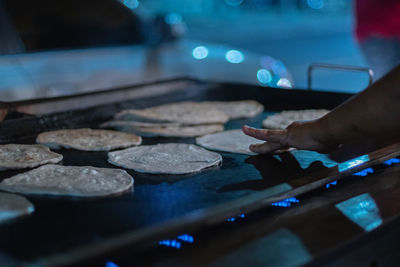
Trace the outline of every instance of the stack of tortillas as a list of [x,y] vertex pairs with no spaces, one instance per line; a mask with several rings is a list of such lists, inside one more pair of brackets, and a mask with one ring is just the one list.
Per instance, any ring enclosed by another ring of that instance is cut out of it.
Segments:
[[230,119],[246,118],[255,116],[263,111],[263,106],[256,101],[248,100],[240,101],[224,102],[220,101],[206,102],[181,102],[162,105],[144,109],[134,109],[121,111],[115,116],[114,120],[103,124],[102,127],[109,127],[128,132],[132,132],[144,136],[188,137],[194,137],[217,132],[223,131],[225,123]]
[[318,119],[322,117],[327,114],[330,110],[322,109],[310,109],[308,110],[288,110],[268,116],[262,123],[262,127],[269,129],[284,129],[292,123],[296,121],[305,121]]

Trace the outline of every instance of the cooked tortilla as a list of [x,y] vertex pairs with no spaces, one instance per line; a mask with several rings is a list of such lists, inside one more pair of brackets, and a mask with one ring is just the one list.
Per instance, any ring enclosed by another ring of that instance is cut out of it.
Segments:
[[240,130],[230,130],[219,133],[211,134],[196,138],[196,144],[197,144],[208,149],[226,152],[243,154],[252,155],[256,155],[249,150],[249,145],[263,143],[265,142],[246,135]]
[[121,131],[138,134],[138,135],[148,137],[160,136],[165,137],[195,137],[217,132],[223,131],[225,127],[221,124],[192,125],[182,125],[175,123],[147,123],[131,121],[110,121],[101,125],[101,127],[109,128],[113,128]]
[[142,140],[140,136],[132,134],[108,130],[101,130],[85,128],[81,129],[69,129],[46,132],[39,134],[35,142],[51,147],[49,148],[58,149],[62,147],[88,151],[107,151],[121,148],[125,148],[141,144]]
[[206,168],[219,165],[222,161],[222,157],[217,153],[208,151],[195,145],[189,144],[169,143],[167,144],[162,144],[146,146],[135,147],[119,151],[111,152],[108,153],[108,161],[112,164],[143,173],[162,174],[185,174],[198,172]]
[[120,169],[98,168],[88,166],[82,167],[54,165],[45,165],[38,168],[12,177],[4,180],[0,184],[0,189],[5,191],[30,195],[50,195],[63,196],[86,197],[104,197],[121,194],[131,189],[133,185],[133,178],[125,171]]
[[329,112],[329,110],[321,109],[310,109],[308,110],[293,110],[283,111],[279,113],[268,116],[262,123],[262,127],[269,129],[284,129],[292,123],[296,121],[303,121],[314,120],[322,117]]
[[33,204],[23,197],[18,195],[6,193],[0,193],[0,223],[17,218],[23,216],[28,215],[34,212],[34,208]]
[[61,161],[63,157],[62,155],[52,152],[48,147],[41,145],[35,145],[13,144],[9,144],[5,145],[0,145],[0,170],[15,169],[33,168],[44,164],[53,163],[57,163]]
[[228,116],[222,112],[208,106],[193,102],[181,102],[177,103],[172,103],[139,110],[125,110],[120,112],[115,115],[115,120],[128,120],[144,122],[174,122],[187,125],[210,124],[222,124],[228,121]]
[[244,100],[240,101],[209,101],[199,102],[199,104],[205,105],[218,110],[228,115],[229,119],[251,118],[261,113],[264,109],[263,105],[256,101],[252,100]]

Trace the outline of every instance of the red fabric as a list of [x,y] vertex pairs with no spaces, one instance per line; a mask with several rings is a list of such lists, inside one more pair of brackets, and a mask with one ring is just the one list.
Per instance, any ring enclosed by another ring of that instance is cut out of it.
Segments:
[[356,36],[359,41],[361,41],[368,37],[372,35],[390,38],[394,38],[395,37],[400,38],[400,0],[356,0]]

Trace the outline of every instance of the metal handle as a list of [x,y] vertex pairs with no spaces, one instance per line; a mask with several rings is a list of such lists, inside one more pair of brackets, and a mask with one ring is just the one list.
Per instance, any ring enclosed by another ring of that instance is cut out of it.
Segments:
[[320,63],[312,63],[308,68],[307,74],[308,76],[308,84],[307,88],[308,90],[312,90],[312,71],[316,68],[328,69],[333,70],[349,71],[358,72],[365,72],[368,74],[369,78],[369,85],[371,85],[373,81],[373,77],[374,73],[373,73],[372,69],[365,67],[353,66],[343,65],[339,65]]

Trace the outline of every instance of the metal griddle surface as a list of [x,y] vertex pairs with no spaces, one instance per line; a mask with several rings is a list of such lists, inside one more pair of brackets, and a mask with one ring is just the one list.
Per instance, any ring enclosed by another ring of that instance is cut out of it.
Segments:
[[[283,183],[334,164],[323,155],[313,152],[297,152],[279,157],[275,156],[250,156],[227,153],[221,153],[223,160],[222,166],[205,170],[199,173],[188,175],[149,175],[128,171],[135,179],[134,192],[125,194],[119,197],[87,200],[78,198],[66,198],[29,196],[28,198],[35,206],[35,212],[31,216],[10,222],[0,226],[0,249],[15,258],[26,261],[30,261],[67,250],[82,245],[100,242],[106,238],[161,223],[199,209],[206,208],[245,196],[259,190]],[[107,162],[107,152],[85,152],[63,149],[58,152],[64,155],[63,165],[83,166],[88,165],[98,167],[117,168]],[[226,129],[240,128],[244,124],[260,127],[262,119],[273,112],[269,111],[251,119],[230,121],[226,125]],[[194,143],[194,138],[144,138],[144,144],[151,144],[171,142]],[[232,87],[224,85],[226,98],[247,99],[248,89],[245,95],[237,94],[232,98]],[[216,98],[212,93],[203,95],[200,99],[223,100],[220,93]],[[15,175],[18,171],[0,172],[0,179]],[[26,138],[23,143],[34,143],[34,138]],[[267,100],[267,92],[253,91],[258,92]],[[333,107],[331,103],[324,106],[329,108]],[[268,109],[268,103],[261,101],[265,105]],[[317,107],[324,107],[319,102]],[[303,108],[310,108],[305,104]]]

